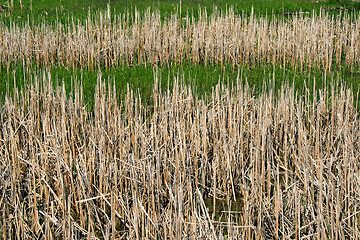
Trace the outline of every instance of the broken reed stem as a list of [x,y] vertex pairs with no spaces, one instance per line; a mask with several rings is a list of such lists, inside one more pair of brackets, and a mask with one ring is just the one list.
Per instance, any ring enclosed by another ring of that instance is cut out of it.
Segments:
[[112,15],[109,8],[107,12],[95,15],[90,13],[87,19],[83,21],[77,21],[70,19],[64,24],[59,22],[49,26],[44,23],[35,25],[28,22],[21,24],[13,22],[9,24],[0,23],[0,62],[5,66],[12,64],[34,64],[38,66],[61,65],[66,67],[105,68],[115,67],[121,64],[131,65],[152,63],[165,65],[178,64],[184,61],[207,65],[212,64],[219,64],[223,66],[227,64],[252,66],[258,64],[269,64],[288,65],[303,70],[316,66],[327,71],[344,64],[349,66],[358,67],[360,59],[360,17],[356,18],[349,14],[338,16],[329,16],[324,13],[318,15],[314,12],[310,15],[301,14],[292,16],[284,19],[277,16],[256,16],[252,14],[235,14],[233,9],[228,9],[224,12],[217,11],[209,16],[205,10],[199,10],[199,17],[196,21],[193,16],[180,17],[179,13],[175,13],[165,20],[161,20],[160,12],[150,12],[150,9],[141,13],[135,10],[132,14]]
[[75,83],[73,93],[68,98],[64,87],[53,88],[50,74],[45,73],[32,78],[33,84],[20,92],[16,89],[13,97],[7,96],[0,113],[0,203],[1,207],[0,232],[3,239],[37,238],[44,235],[50,238],[120,238],[212,238],[223,236],[234,239],[314,237],[319,238],[355,238],[359,236],[359,152],[360,134],[358,114],[354,107],[352,91],[342,86],[311,93],[315,100],[311,99],[309,91],[297,98],[293,87],[284,86],[276,96],[272,90],[255,97],[240,78],[233,87],[220,84],[214,88],[210,98],[195,98],[190,87],[179,84],[177,79],[172,90],[163,93],[157,83],[161,82],[156,73],[153,94],[153,110],[144,109],[140,97],[130,89],[123,101],[117,102],[116,91],[99,76],[96,90],[94,111],[88,112],[83,101],[82,87]]

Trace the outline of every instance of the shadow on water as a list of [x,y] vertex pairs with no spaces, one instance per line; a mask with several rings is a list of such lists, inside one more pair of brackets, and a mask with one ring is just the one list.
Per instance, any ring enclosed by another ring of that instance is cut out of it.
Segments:
[[223,234],[227,235],[230,226],[238,225],[242,220],[244,213],[244,205],[243,196],[237,192],[234,199],[230,193],[226,198],[216,198],[214,202],[214,197],[210,197],[204,198],[204,202],[214,226],[222,228]]

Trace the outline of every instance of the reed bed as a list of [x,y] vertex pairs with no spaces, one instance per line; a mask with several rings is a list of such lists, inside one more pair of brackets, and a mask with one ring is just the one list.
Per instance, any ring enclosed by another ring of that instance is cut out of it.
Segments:
[[299,14],[287,18],[275,16],[256,16],[252,14],[235,14],[231,8],[224,12],[216,11],[211,15],[207,14],[206,10],[200,10],[198,18],[188,15],[182,18],[176,13],[162,20],[159,12],[146,11],[141,13],[136,11],[132,14],[114,14],[109,9],[106,13],[94,14],[89,13],[89,17],[83,21],[71,19],[65,24],[59,23],[34,25],[29,23],[0,23],[0,62],[3,69],[8,68],[12,64],[18,64],[26,66],[48,66],[59,65],[72,68],[81,67],[92,69],[116,67],[120,65],[151,64],[180,64],[184,62],[191,62],[197,64],[232,64],[236,66],[240,65],[271,64],[286,64],[297,68],[301,70],[315,66],[324,70],[329,70],[344,64],[349,66],[358,67],[360,59],[360,18],[345,13],[337,16],[330,16],[325,13]]
[[145,108],[139,95],[130,89],[123,101],[118,101],[114,87],[99,76],[95,97],[94,111],[87,111],[83,101],[81,84],[75,84],[68,98],[64,87],[59,86],[54,90],[50,73],[32,77],[30,86],[7,96],[0,113],[0,234],[2,239],[116,239],[120,238],[131,239],[237,239],[360,239],[360,205],[360,134],[358,113],[355,108],[353,92],[342,85],[317,91],[307,91],[298,97],[293,87],[285,86],[276,94],[271,89],[256,97],[240,79],[232,86],[218,84],[209,95],[201,98],[194,96],[190,86],[183,86],[176,77],[173,88],[161,93],[156,74],[153,92],[153,106]]

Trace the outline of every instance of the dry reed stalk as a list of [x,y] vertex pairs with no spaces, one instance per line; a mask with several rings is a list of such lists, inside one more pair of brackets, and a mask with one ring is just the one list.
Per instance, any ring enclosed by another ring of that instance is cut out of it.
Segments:
[[225,236],[230,239],[301,238],[308,236],[315,238],[355,238],[359,236],[359,135],[358,113],[354,107],[352,91],[342,86],[312,92],[312,100],[309,91],[297,97],[293,87],[284,86],[278,95],[271,90],[255,97],[240,78],[233,87],[220,84],[215,87],[209,97],[199,99],[193,95],[190,87],[181,85],[176,78],[173,89],[161,93],[156,73],[152,110],[144,109],[140,96],[130,89],[123,101],[118,102],[113,84],[103,82],[100,74],[96,90],[94,111],[88,112],[83,101],[81,85],[75,84],[71,97],[67,97],[64,86],[54,91],[50,74],[33,75],[31,86],[21,91],[15,89],[13,96],[7,95],[0,113],[0,200],[1,207],[0,233],[3,238],[69,238],[73,239],[102,238],[213,238]]
[[242,64],[251,66],[257,64],[271,64],[290,65],[302,70],[316,66],[328,71],[343,64],[359,67],[360,51],[360,19],[349,15],[334,17],[323,13],[318,15],[314,12],[310,15],[299,14],[285,19],[280,19],[275,16],[271,17],[256,16],[252,13],[248,16],[237,16],[231,8],[225,12],[215,11],[212,15],[208,15],[206,10],[199,10],[199,19],[195,20],[192,15],[181,19],[177,12],[165,20],[161,20],[160,13],[148,10],[142,13],[137,11],[133,14],[112,15],[109,8],[107,12],[95,15],[90,13],[88,18],[81,22],[70,18],[66,24],[57,23],[51,26],[44,24],[34,25],[29,23],[19,24],[13,22],[7,25],[0,23],[0,62],[5,66],[18,63],[36,64],[40,66],[60,64],[67,67],[108,68],[123,64],[131,65],[152,63],[169,65],[189,61],[195,63],[224,65],[231,62],[234,66]]

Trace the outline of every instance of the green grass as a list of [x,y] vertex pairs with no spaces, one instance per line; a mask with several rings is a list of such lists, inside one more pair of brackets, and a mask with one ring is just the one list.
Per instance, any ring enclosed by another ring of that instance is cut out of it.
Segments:
[[[124,0],[126,1],[114,0],[109,1],[103,0],[94,1],[86,0],[81,0],[77,1],[69,0],[22,0],[21,6],[19,0],[14,0],[13,9],[6,12],[0,13],[0,19],[10,20],[22,22],[28,19],[38,22],[45,21],[50,23],[58,20],[65,22],[68,18],[72,16],[76,19],[83,19],[87,17],[89,9],[92,11],[105,11],[109,3],[111,10],[117,13],[124,13],[128,11],[134,11],[135,7],[142,12],[149,7],[153,10],[159,10],[163,16],[169,16],[170,14],[178,11],[180,5],[180,1],[174,0],[160,0],[156,1],[142,0]],[[196,17],[199,7],[206,8],[210,14],[215,7],[223,9],[233,6],[236,13],[249,12],[253,9],[256,14],[282,14],[289,11],[303,11],[310,12],[314,9],[318,11],[319,9],[324,8],[344,7],[350,10],[355,9],[360,10],[360,3],[356,3],[349,0],[330,0],[326,1],[304,0],[281,0],[246,0],[242,1],[232,0],[181,0],[182,15],[186,15],[186,12],[193,13]],[[0,0],[0,3],[4,4],[5,0]],[[333,11],[336,15],[339,12]]]
[[[327,74],[315,68],[310,71],[301,73],[296,69],[273,66],[240,67],[234,68],[230,64],[223,69],[218,65],[205,66],[187,63],[180,66],[172,67],[165,66],[161,67],[146,66],[142,65],[130,67],[124,66],[115,69],[105,70],[100,73],[86,70],[74,69],[68,69],[61,67],[55,67],[48,70],[51,74],[54,85],[58,85],[64,82],[67,92],[70,93],[74,81],[81,82],[84,90],[84,100],[90,110],[94,107],[94,101],[95,87],[97,82],[98,74],[102,75],[103,79],[108,79],[111,83],[115,83],[119,100],[121,100],[126,92],[128,84],[132,90],[139,91],[145,105],[151,105],[152,101],[152,87],[154,83],[154,75],[156,71],[160,75],[162,80],[161,85],[163,90],[172,89],[175,76],[180,76],[184,84],[191,85],[195,94],[200,97],[210,92],[213,87],[220,81],[231,84],[235,82],[238,76],[242,79],[243,84],[247,83],[253,91],[254,95],[257,95],[263,91],[265,87],[275,87],[276,92],[285,83],[292,85],[301,93],[307,88],[309,89],[318,88],[330,87],[330,84],[339,80],[347,84],[348,87],[352,87],[356,93],[359,89],[360,69],[343,68]],[[31,75],[42,74],[43,69],[38,69],[35,67],[29,72],[24,72],[23,68],[19,66],[10,67],[9,75],[5,70],[0,73],[0,89],[4,89],[0,94],[1,103],[3,101],[7,91],[12,92],[15,83],[19,87],[31,85]],[[328,80],[325,84],[323,81],[325,74]]]
[[[228,65],[223,71],[220,66],[212,66],[194,65],[190,63],[175,67],[160,67],[158,70],[162,77],[162,86],[166,89],[168,82],[172,85],[173,77],[183,73],[186,81],[191,80],[197,94],[203,95],[211,90],[219,80],[233,81],[239,73],[246,78],[250,86],[254,88],[255,93],[261,91],[264,83],[271,79],[275,79],[275,85],[279,86],[285,81],[293,83],[297,89],[304,89],[305,82],[311,88],[315,80],[317,86],[321,87],[324,73],[315,69],[311,72],[300,73],[292,68],[284,69],[278,66],[259,66],[248,69],[244,67],[234,69]],[[29,0],[22,0],[22,11],[19,0],[14,0],[14,9],[7,12],[0,13],[0,21],[8,22],[12,20],[21,22],[28,18],[49,23],[59,20],[64,21],[72,15],[75,19],[87,18],[89,9],[93,10],[105,11],[110,2],[111,9],[118,13],[122,13],[136,8],[142,11],[149,7],[153,10],[158,9],[165,17],[179,9],[179,1],[164,0],[154,1],[127,0],[123,1],[114,0],[110,1],[101,0],[97,1],[81,0],[77,1],[69,0],[34,0],[31,5]],[[281,14],[285,11],[307,11],[318,10],[323,7],[329,8],[340,7],[351,9],[360,9],[360,3],[343,0],[318,1],[302,0],[297,1],[291,0],[247,0],[241,1],[231,0],[227,1],[203,0],[182,0],[182,15],[187,11],[197,13],[199,7],[207,7],[209,14],[215,6],[221,9],[225,9],[230,6],[234,6],[236,12],[250,12],[252,8],[256,14]],[[151,92],[154,76],[154,68],[150,66],[123,66],[117,69],[102,71],[103,76],[115,81],[119,96],[124,95],[127,83],[134,89],[138,89],[146,102],[151,102]],[[86,104],[91,108],[94,104],[94,93],[98,72],[75,69],[71,70],[60,67],[54,67],[50,71],[54,79],[64,80],[67,91],[71,90],[71,83],[72,79],[80,80],[82,76]],[[9,72],[4,71],[0,72],[0,101],[3,101],[6,91],[13,88],[14,76],[17,86],[23,86],[29,83],[24,81],[24,71],[20,65],[11,67]],[[338,76],[357,91],[360,77],[359,69],[354,70],[344,67],[330,74],[329,78]],[[33,74],[42,70],[34,68]],[[1,4],[5,1],[0,0]]]

